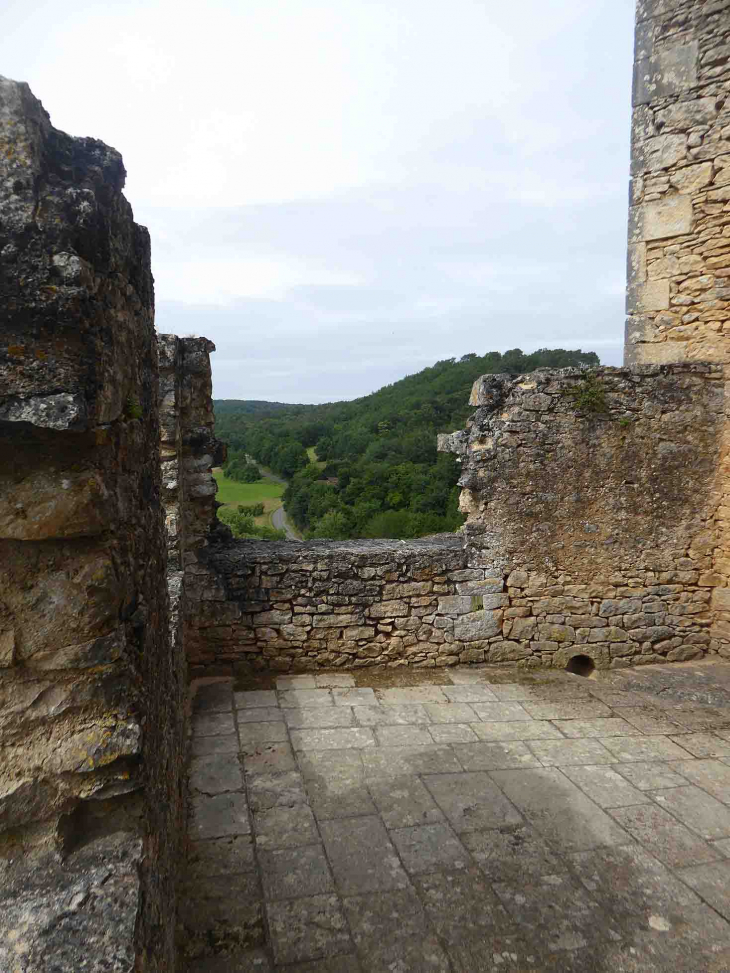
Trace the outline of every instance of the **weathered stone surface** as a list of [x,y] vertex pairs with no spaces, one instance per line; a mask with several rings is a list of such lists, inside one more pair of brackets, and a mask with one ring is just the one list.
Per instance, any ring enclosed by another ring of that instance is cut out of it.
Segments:
[[21,936],[27,943],[2,968],[128,970],[144,958],[149,972],[173,969],[177,865],[184,831],[183,768],[186,668],[174,582],[168,605],[161,475],[157,353],[149,240],[122,193],[126,173],[118,152],[91,138],[73,138],[56,130],[26,85],[0,78],[0,253],[4,269],[0,277],[0,445],[4,459],[0,476],[0,663],[3,667],[2,691],[17,704],[5,708],[0,733],[1,842],[13,831],[18,870],[40,844],[72,842],[118,833],[120,848],[94,851],[78,873],[74,856],[62,867],[52,863],[28,879]]

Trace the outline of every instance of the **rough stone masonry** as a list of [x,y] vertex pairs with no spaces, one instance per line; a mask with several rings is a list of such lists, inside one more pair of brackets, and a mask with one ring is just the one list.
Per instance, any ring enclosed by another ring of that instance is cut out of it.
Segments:
[[625,356],[626,364],[673,362],[688,360],[730,363],[730,99],[730,3],[726,0],[638,0],[635,42],[629,225],[627,322]]
[[0,78],[0,560],[0,969],[14,973],[52,970],[170,970],[174,969],[176,873],[184,831],[183,766],[186,664],[179,632],[169,626],[159,452],[157,356],[149,239],[121,192],[126,177],[120,154],[94,139],[74,139],[53,128],[45,111],[26,85]]

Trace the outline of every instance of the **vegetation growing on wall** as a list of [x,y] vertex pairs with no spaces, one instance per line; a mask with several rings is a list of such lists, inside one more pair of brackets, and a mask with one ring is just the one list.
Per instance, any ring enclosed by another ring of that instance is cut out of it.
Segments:
[[[462,428],[473,408],[468,405],[472,383],[483,373],[521,374],[542,367],[554,368],[600,364],[594,352],[543,349],[528,355],[516,348],[503,354],[494,351],[482,356],[473,353],[443,361],[357,400],[319,405],[292,405],[232,400],[215,401],[216,435],[229,444],[229,460],[225,470],[245,468],[247,454],[289,481],[284,500],[288,515],[309,538],[381,537],[404,538],[457,529],[464,520],[458,510],[458,465],[453,456],[436,453],[436,434]],[[318,462],[312,462],[312,447]]]

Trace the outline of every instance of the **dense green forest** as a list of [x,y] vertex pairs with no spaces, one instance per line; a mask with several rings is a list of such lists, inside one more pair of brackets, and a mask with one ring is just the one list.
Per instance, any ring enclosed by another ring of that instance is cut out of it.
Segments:
[[[516,349],[504,353],[470,354],[443,361],[359,399],[318,405],[296,405],[238,400],[215,400],[216,435],[229,444],[229,457],[224,471],[230,478],[243,480],[252,475],[247,455],[289,481],[283,500],[288,514],[307,538],[385,537],[404,538],[457,529],[464,519],[458,510],[458,465],[451,455],[436,453],[436,433],[461,429],[473,408],[468,405],[471,386],[484,373],[522,374],[543,367],[588,366],[600,363],[594,352],[542,349],[528,355]],[[306,449],[313,447],[318,462],[313,462]]]

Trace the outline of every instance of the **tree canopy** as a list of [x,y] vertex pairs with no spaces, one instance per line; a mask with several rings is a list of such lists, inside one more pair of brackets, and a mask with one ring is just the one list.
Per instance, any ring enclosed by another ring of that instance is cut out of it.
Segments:
[[[462,428],[473,408],[468,403],[471,386],[482,373],[522,374],[543,367],[587,366],[600,364],[596,353],[559,349],[541,349],[528,355],[517,348],[506,352],[471,353],[441,362],[356,400],[313,405],[215,400],[216,436],[229,443],[230,451],[226,471],[247,471],[250,456],[289,482],[283,498],[288,515],[307,536],[338,539],[353,537],[383,537],[406,538],[457,529],[464,520],[458,509],[458,465],[453,456],[436,452],[436,434]],[[317,462],[312,462],[306,450],[313,446]]]

